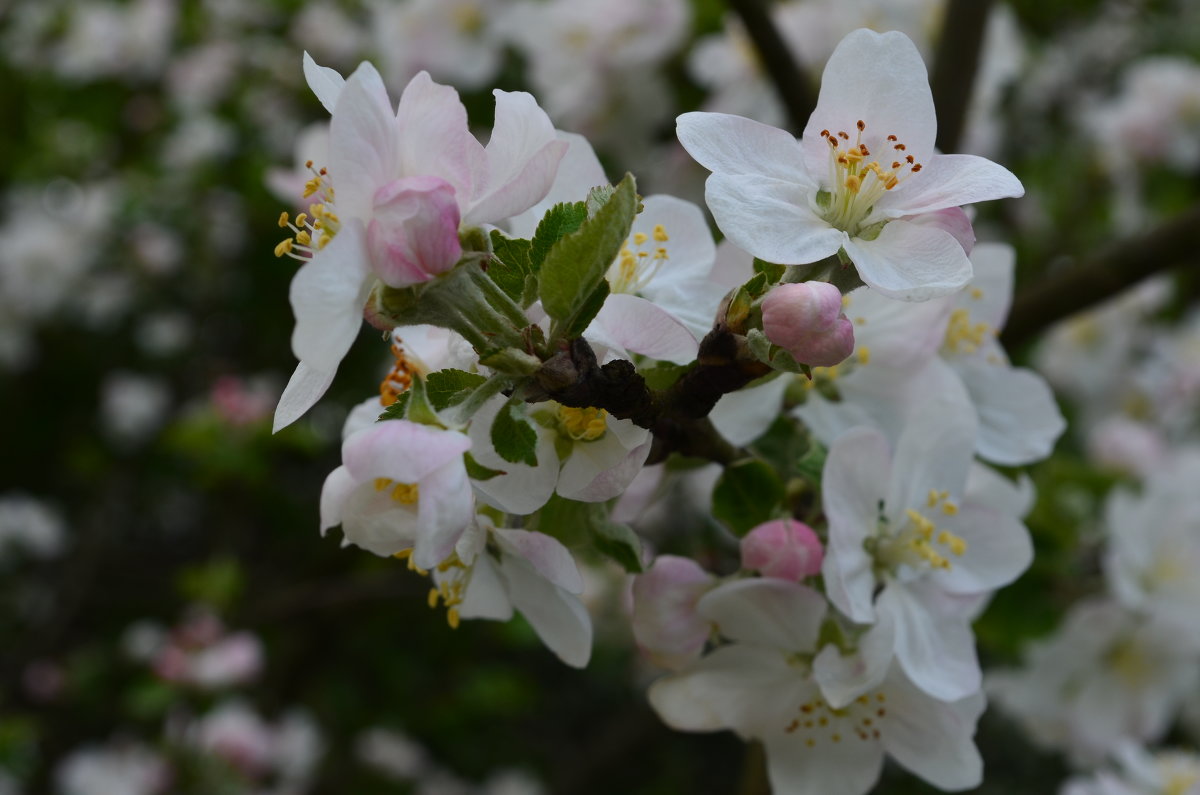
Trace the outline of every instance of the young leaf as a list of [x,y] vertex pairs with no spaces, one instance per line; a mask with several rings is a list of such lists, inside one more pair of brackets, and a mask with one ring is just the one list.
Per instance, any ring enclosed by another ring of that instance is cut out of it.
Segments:
[[511,299],[525,307],[529,305],[523,302],[526,280],[533,272],[530,259],[531,242],[527,240],[507,238],[497,230],[492,230],[491,237],[494,256],[489,262],[487,271],[488,275]]
[[568,547],[577,547],[584,543],[590,535],[587,530],[592,512],[592,504],[566,499],[554,493],[547,503],[530,518],[527,528],[555,538]]
[[398,397],[396,401],[384,409],[377,419],[379,421],[405,419],[410,396],[410,392],[403,392]]
[[[565,328],[574,329],[585,324],[579,317],[585,310],[590,311],[596,308],[593,294],[627,238],[638,204],[633,176],[627,174],[612,193],[608,201],[583,223],[577,231],[564,237],[550,249],[541,267],[539,293],[544,309],[555,322],[556,333]],[[562,338],[561,332],[551,338]]]
[[772,467],[761,460],[751,458],[736,462],[726,468],[716,483],[713,493],[713,514],[721,520],[738,536],[743,536],[756,526],[780,515],[785,496],[784,485]]
[[529,272],[536,275],[540,270],[547,254],[554,245],[565,236],[578,230],[588,216],[586,205],[582,202],[556,204],[549,210],[539,223],[530,244],[528,255]]
[[510,401],[496,415],[490,432],[491,441],[496,451],[503,459],[512,463],[523,463],[529,466],[537,466],[536,448],[537,442],[537,435],[531,424],[525,419],[514,414],[519,404]]
[[758,258],[754,258],[752,267],[755,274],[762,274],[766,276],[769,284],[777,284],[786,271],[786,266],[768,262]]
[[478,463],[468,451],[464,455],[465,468],[470,479],[477,481],[485,481],[507,473],[502,470],[497,470],[486,467]]
[[620,564],[627,572],[635,574],[643,572],[641,541],[630,526],[608,520],[607,509],[601,505],[594,505],[588,528],[592,542],[598,551]]
[[476,389],[486,381],[485,376],[454,369],[447,369],[430,373],[427,378],[426,389],[428,398],[434,409],[439,411],[462,402]]

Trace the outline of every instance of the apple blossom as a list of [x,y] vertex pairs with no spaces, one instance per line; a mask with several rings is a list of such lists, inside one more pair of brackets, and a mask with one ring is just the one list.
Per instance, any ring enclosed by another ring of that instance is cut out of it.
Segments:
[[804,578],[818,574],[821,570],[823,551],[819,540],[813,529],[804,523],[791,519],[780,519],[766,522],[752,529],[740,542],[742,564],[743,568],[759,571],[763,576],[799,582]]
[[763,331],[771,342],[785,349],[796,361],[815,366],[831,367],[845,360],[854,351],[854,331],[852,323],[842,312],[842,295],[838,288],[825,282],[783,283],[773,288],[762,301],[762,315]]
[[658,556],[647,571],[634,578],[632,587],[633,605],[631,624],[638,646],[656,665],[673,670],[681,669],[698,658],[711,633],[711,624],[697,613],[697,604],[700,598],[717,584],[717,578],[705,571],[692,559],[670,555]]
[[826,65],[817,106],[799,140],[782,130],[739,117],[706,113],[687,113],[678,118],[679,141],[699,163],[713,172],[706,185],[706,200],[723,232],[739,247],[766,261],[806,265],[840,253],[853,263],[862,282],[893,298],[920,302],[959,290],[971,277],[971,265],[956,237],[932,225],[914,224],[905,217],[1024,193],[1019,181],[1005,169],[985,159],[968,155],[944,155],[934,152],[936,121],[924,64],[910,39],[898,32],[879,34],[861,28],[842,40]]

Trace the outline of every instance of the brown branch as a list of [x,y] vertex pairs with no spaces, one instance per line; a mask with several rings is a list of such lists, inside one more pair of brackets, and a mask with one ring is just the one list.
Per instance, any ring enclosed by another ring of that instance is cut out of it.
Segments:
[[729,0],[729,5],[740,18],[787,113],[793,133],[799,134],[804,128],[817,103],[810,80],[775,25],[763,0]]
[[1055,322],[1114,296],[1145,278],[1177,266],[1200,263],[1200,204],[1145,234],[1113,244],[1101,254],[1043,278],[1017,295],[1001,340],[1009,350],[1028,342]]
[[950,0],[946,10],[930,80],[938,121],[937,146],[943,152],[955,152],[960,145],[985,33],[992,0]]

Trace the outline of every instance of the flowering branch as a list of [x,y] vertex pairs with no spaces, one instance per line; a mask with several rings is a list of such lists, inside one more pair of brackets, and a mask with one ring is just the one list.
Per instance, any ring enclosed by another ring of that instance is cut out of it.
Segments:
[[816,99],[807,76],[772,20],[762,0],[729,0],[729,6],[738,14],[789,117],[791,129],[798,131],[803,130],[816,104]]
[[1161,271],[1197,261],[1197,245],[1200,241],[1200,206],[1196,206],[1149,232],[1109,246],[1104,253],[1043,279],[1023,291],[1016,297],[1008,323],[1002,335],[1002,343],[1010,349],[1033,339],[1043,330],[1058,321],[1110,298],[1143,279]]
[[984,38],[992,0],[950,0],[947,6],[930,79],[938,120],[937,145],[940,150],[948,153],[956,151],[960,144]]

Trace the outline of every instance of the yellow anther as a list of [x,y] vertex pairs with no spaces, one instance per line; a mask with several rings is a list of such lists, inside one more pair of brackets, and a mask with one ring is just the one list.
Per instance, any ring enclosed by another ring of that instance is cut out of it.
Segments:
[[844,152],[844,157],[852,163],[857,163],[863,161],[863,154],[858,149],[850,148]]
[[938,490],[934,489],[930,489],[927,499],[927,507],[935,507],[939,500],[939,494]]
[[972,324],[968,310],[960,308],[954,310],[951,314],[945,337],[945,346],[952,350],[957,350],[966,353],[972,353],[980,347],[992,331],[991,327],[985,323]]
[[640,232],[635,234],[633,238],[634,244],[640,246],[644,244],[648,239],[648,235]]
[[599,438],[605,434],[607,426],[606,419],[606,412],[602,409],[589,407],[585,408],[579,408],[560,406],[558,410],[558,414],[562,429],[571,438],[578,441],[591,441]]
[[282,241],[275,247],[274,251],[275,257],[281,257],[292,252],[293,244],[293,240],[289,238]]
[[867,346],[860,346],[857,352],[857,359],[860,364],[865,365],[869,363],[871,355],[870,350]]
[[669,259],[667,249],[663,247],[660,247],[655,250],[654,258],[657,260],[664,260]]
[[946,501],[942,506],[943,513],[952,516],[958,514],[958,506],[952,502]]
[[646,251],[639,251],[636,256],[640,259],[649,257],[650,253]]
[[972,299],[978,300],[983,298],[983,291],[977,287],[972,287],[969,293]]
[[282,211],[280,215],[278,221],[278,226],[281,228],[287,228],[289,221],[289,215],[286,211]]
[[668,242],[669,237],[665,230],[664,226],[661,224],[656,224],[653,230],[653,235],[656,242]]
[[881,176],[885,190],[892,190],[899,182],[898,178],[893,172],[887,172]]
[[417,503],[419,499],[419,484],[397,483],[391,492],[392,499],[404,505],[412,505]]
[[313,195],[321,189],[322,182],[319,177],[315,177],[306,182],[304,191],[302,195],[305,198]]
[[857,193],[861,186],[861,179],[858,175],[850,174],[846,179],[844,183],[845,187],[852,193]]
[[[407,560],[411,556],[413,552],[413,548],[409,548],[400,551],[394,554],[394,557],[400,560]],[[379,480],[387,480],[385,479],[376,479]]]
[[440,594],[439,588],[434,587],[430,589],[427,599],[428,606],[432,609],[436,608]]
[[303,230],[296,235],[295,240],[297,243],[303,246],[311,246],[311,234],[307,230]]
[[332,236],[326,233],[319,238],[317,248],[321,250],[332,240]]
[[862,316],[858,316],[854,318],[854,324],[861,326],[867,324],[867,318]]
[[460,616],[458,610],[452,607],[447,612],[447,619],[449,626],[453,629],[458,629],[460,622]]
[[305,226],[308,218],[308,214],[301,212],[303,213],[298,214],[295,220],[296,226],[301,227]]

